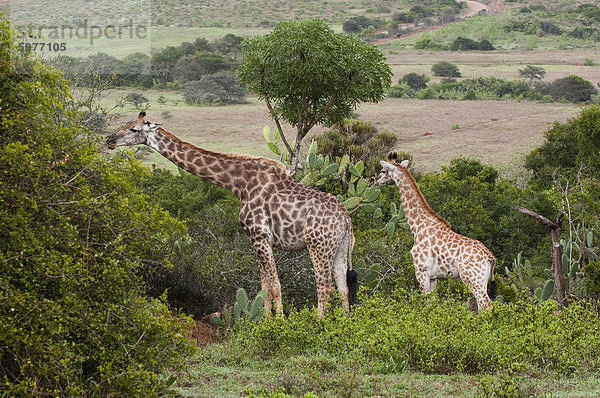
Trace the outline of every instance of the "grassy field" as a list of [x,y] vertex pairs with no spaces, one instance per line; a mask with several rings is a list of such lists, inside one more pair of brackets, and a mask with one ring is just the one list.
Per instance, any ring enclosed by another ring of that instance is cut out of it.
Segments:
[[246,357],[242,354],[232,354],[237,350],[227,343],[201,347],[200,351],[187,372],[180,374],[176,388],[182,397],[238,397],[253,394],[265,397],[278,391],[299,397],[311,392],[319,397],[484,397],[491,387],[508,391],[509,386],[518,389],[520,395],[508,395],[504,396],[543,397],[600,397],[600,374],[584,374],[567,377],[553,374],[535,374],[509,377],[501,374],[490,375],[486,374],[473,375],[463,374],[425,374],[408,370],[392,371],[386,374],[378,372],[365,372],[363,364],[357,364],[342,354],[337,358],[320,354],[260,359]]
[[[416,168],[421,171],[434,171],[454,158],[461,156],[478,158],[487,163],[500,164],[519,162],[521,155],[528,153],[540,143],[544,131],[548,130],[555,121],[562,122],[578,114],[580,107],[573,104],[506,101],[457,101],[402,99],[389,98],[378,104],[363,104],[355,111],[361,119],[371,121],[381,130],[388,130],[397,134],[399,138],[397,150],[413,153]],[[274,156],[268,149],[262,135],[263,126],[268,126],[274,131],[274,123],[270,120],[265,104],[254,98],[249,98],[249,103],[241,105],[201,107],[185,105],[179,93],[171,91],[141,90],[151,100],[151,107],[148,111],[148,120],[161,123],[170,131],[198,146],[210,149],[266,156]],[[111,129],[135,116],[138,111],[128,107],[122,116]],[[108,103],[132,90],[113,90],[104,100]],[[164,164],[164,159],[153,153],[147,161],[151,163]],[[283,130],[293,138],[294,129],[286,124]],[[167,99],[166,103],[160,105],[156,100],[160,95]],[[327,131],[323,125],[314,129],[316,133]],[[168,118],[162,116],[168,111]],[[309,138],[305,144],[311,143]]]

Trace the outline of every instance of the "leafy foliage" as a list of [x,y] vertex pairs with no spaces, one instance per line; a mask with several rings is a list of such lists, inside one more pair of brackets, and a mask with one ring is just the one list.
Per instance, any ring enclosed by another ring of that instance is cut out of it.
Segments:
[[398,140],[396,134],[386,131],[380,132],[371,122],[354,119],[345,119],[326,132],[315,137],[319,153],[325,156],[329,155],[333,160],[340,161],[346,154],[352,163],[357,163],[361,161],[365,164],[367,177],[374,175],[379,168],[379,160],[383,159],[394,147]]
[[399,81],[399,83],[404,83],[409,86],[413,90],[418,91],[423,89],[427,87],[427,84],[430,79],[425,75],[412,72],[403,76]]
[[519,73],[521,77],[529,79],[531,84],[534,80],[540,80],[544,77],[546,72],[545,71],[542,67],[538,67],[534,65],[527,65],[524,69],[519,69]]
[[98,155],[94,139],[76,123],[78,115],[69,108],[71,97],[65,80],[53,69],[43,66],[39,60],[17,52],[7,20],[0,21],[0,302],[0,384],[4,394],[19,396],[53,395],[66,396],[106,396],[110,395],[149,396],[165,395],[174,380],[161,376],[166,368],[180,365],[193,348],[184,336],[187,321],[170,313],[163,299],[148,299],[142,275],[152,269],[168,266],[171,243],[183,234],[183,226],[161,209],[149,206],[144,197],[135,190],[135,183],[146,178],[146,172],[134,161],[119,156],[109,161]]
[[211,75],[221,71],[230,70],[231,68],[231,62],[224,56],[207,51],[198,52],[181,56],[174,65],[172,71],[173,79],[180,82],[195,81],[199,80],[206,75]]
[[187,104],[201,104],[206,103],[210,104],[214,103],[225,104],[241,103],[245,102],[247,91],[244,87],[239,84],[234,73],[230,71],[223,71],[212,74],[203,75],[200,79],[186,82],[183,87],[183,95]]
[[444,79],[439,83],[430,84],[419,91],[415,90],[402,81],[391,87],[387,96],[404,98],[466,100],[489,99],[500,99],[527,100],[547,102],[568,100],[569,101],[578,102],[584,98],[590,99],[595,93],[595,88],[587,84],[582,85],[563,82],[562,78],[551,83],[539,81],[533,84],[533,79],[542,78],[544,71],[539,68],[533,69],[528,67],[521,71],[521,76],[529,78],[529,82],[518,80],[509,80],[491,76],[479,77],[457,81],[453,79]]
[[555,100],[566,100],[572,102],[585,102],[590,101],[593,95],[597,95],[598,91],[592,83],[576,75],[573,75],[555,80],[550,87],[550,93]]
[[545,139],[542,145],[530,153],[526,158],[525,167],[533,172],[533,182],[539,186],[547,188],[552,186],[554,175],[566,176],[573,182],[580,169],[584,176],[597,176],[600,171],[600,157],[599,153],[600,137],[600,106],[594,105],[582,109],[578,116],[568,120],[565,124],[555,123],[553,127],[544,133]]
[[597,313],[575,304],[559,312],[556,301],[549,301],[539,305],[523,302],[512,304],[496,303],[493,310],[474,315],[468,308],[450,299],[440,300],[433,296],[412,295],[408,296],[401,294],[394,299],[377,296],[366,298],[347,316],[337,309],[322,319],[318,319],[314,311],[306,310],[291,313],[286,319],[270,318],[258,324],[249,325],[234,336],[234,346],[241,347],[248,354],[265,358],[319,352],[351,357],[371,372],[400,371],[411,369],[427,373],[521,371],[525,370],[548,369],[567,374],[595,369],[598,364],[597,351],[600,347],[600,325]]
[[584,271],[587,278],[584,282],[588,295],[596,300],[600,300],[600,260],[596,259],[595,261],[591,262],[585,267]]
[[322,123],[333,125],[347,117],[360,102],[380,102],[391,82],[391,71],[381,50],[352,35],[338,35],[323,20],[310,19],[303,21],[283,21],[268,35],[249,39],[244,42],[245,59],[237,73],[250,90],[266,100],[271,116],[277,123],[282,120],[297,128],[295,149],[285,146],[291,155],[292,175],[296,172],[301,141],[315,124]]
[[226,307],[223,311],[222,318],[214,315],[210,320],[215,324],[224,327],[229,330],[239,331],[244,322],[256,322],[261,320],[266,314],[266,313],[263,303],[266,293],[261,290],[256,296],[252,302],[249,301],[246,293],[243,288],[239,288],[236,294],[236,301],[232,306]]
[[[467,51],[471,50],[488,51],[492,51],[496,48],[491,44],[489,40],[483,38],[480,42],[467,38],[462,37],[458,37],[450,44],[450,50],[455,51]],[[450,76],[453,77],[458,77],[456,76]]]
[[450,77],[462,77],[458,67],[451,63],[444,61],[440,61],[432,66],[431,70],[435,76]]

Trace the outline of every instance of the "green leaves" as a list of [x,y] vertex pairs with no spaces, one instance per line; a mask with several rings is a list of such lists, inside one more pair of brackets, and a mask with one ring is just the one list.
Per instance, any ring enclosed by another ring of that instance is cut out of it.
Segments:
[[2,326],[3,364],[0,373],[3,394],[9,396],[57,395],[82,396],[88,395],[127,396],[168,395],[169,381],[159,375],[167,368],[179,367],[194,348],[186,338],[191,323],[189,319],[169,311],[164,298],[148,298],[149,289],[142,276],[167,267],[174,244],[184,232],[184,225],[159,208],[150,205],[135,186],[149,175],[134,159],[118,156],[108,160],[98,153],[97,140],[78,124],[80,116],[75,112],[67,83],[58,72],[43,65],[33,54],[16,52],[8,22],[0,18],[0,58],[11,62],[0,62],[0,219],[2,228],[0,243],[0,273],[2,279],[0,321]]
[[362,365],[365,371],[385,373],[391,357],[397,358],[412,370],[428,373],[438,373],[442,363],[444,372],[493,373],[499,369],[526,371],[549,370],[551,374],[595,371],[597,367],[600,333],[598,313],[577,303],[559,311],[557,302],[547,301],[537,304],[523,301],[512,305],[496,301],[493,310],[474,315],[462,302],[405,292],[399,295],[365,295],[359,305],[347,316],[335,311],[321,319],[317,318],[314,308],[291,312],[285,320],[273,317],[250,327],[245,327],[232,337],[232,358],[239,358],[241,349],[245,358],[264,358],[266,353],[277,358],[288,358],[290,353],[309,359],[315,353],[337,359],[343,349],[347,357]]
[[322,19],[309,19],[301,21],[292,20],[280,22],[272,32],[266,36],[250,38],[243,43],[244,61],[238,70],[238,74],[242,82],[261,98],[266,100],[268,107],[272,108],[271,117],[283,120],[293,126],[298,126],[296,140],[298,144],[315,124],[334,124],[341,121],[362,102],[377,102],[384,98],[386,89],[391,85],[391,68],[386,64],[384,55],[378,47],[371,45],[352,35],[336,34]]

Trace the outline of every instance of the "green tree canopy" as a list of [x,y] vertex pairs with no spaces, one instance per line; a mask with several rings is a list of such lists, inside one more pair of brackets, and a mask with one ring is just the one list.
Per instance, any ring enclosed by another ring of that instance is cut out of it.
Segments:
[[575,75],[571,75],[566,77],[555,80],[550,87],[550,93],[555,100],[559,100],[563,99],[572,102],[583,102],[590,101],[593,96],[598,94],[598,91],[591,82]]
[[169,243],[181,236],[184,227],[160,208],[149,206],[144,197],[136,191],[135,184],[146,177],[146,172],[133,161],[118,157],[109,162],[99,155],[95,140],[75,122],[79,116],[72,110],[72,99],[66,82],[56,70],[45,66],[36,58],[18,51],[8,22],[0,17],[0,391],[7,396],[155,396],[163,394],[170,383],[159,376],[165,368],[179,364],[191,347],[185,337],[185,322],[172,316],[161,300],[147,298],[142,275],[152,267],[164,265],[170,250]]
[[456,65],[444,61],[440,61],[433,65],[431,69],[433,74],[436,76],[449,77],[461,77],[461,73]]
[[542,67],[540,67],[533,65],[527,65],[524,69],[519,69],[519,73],[521,77],[529,79],[531,84],[534,80],[540,80],[544,78],[546,72],[545,71]]
[[[367,44],[356,36],[336,34],[322,19],[311,19],[302,21],[281,21],[270,34],[249,39],[243,43],[244,61],[238,72],[243,82],[254,92],[264,99],[291,155],[292,173],[295,173],[301,141],[313,126],[319,123],[334,124],[344,119],[362,102],[376,102],[383,99],[386,90],[391,84],[391,71],[382,52],[375,46]],[[296,144],[293,149],[284,136],[279,122],[281,119],[297,128]]]
[[579,171],[585,176],[597,178],[600,173],[600,106],[594,105],[583,109],[577,117],[570,119],[564,124],[556,122],[550,130],[546,131],[544,143],[527,156],[525,165],[533,174],[533,182],[540,187],[547,189],[553,185],[553,179],[557,174],[573,180]]

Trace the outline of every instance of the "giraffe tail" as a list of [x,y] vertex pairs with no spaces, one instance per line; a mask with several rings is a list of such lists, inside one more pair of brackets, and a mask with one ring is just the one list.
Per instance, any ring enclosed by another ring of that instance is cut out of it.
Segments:
[[487,292],[490,299],[493,300],[497,297],[497,291],[496,282],[494,278],[494,271],[496,260],[496,258],[492,255],[489,259],[490,264],[490,268],[489,283],[487,288]]
[[352,268],[352,253],[355,241],[352,225],[350,221],[347,231],[348,237],[348,266],[346,275],[346,279],[348,290],[348,298],[350,306],[354,306],[357,302],[358,284],[358,280],[357,273]]

